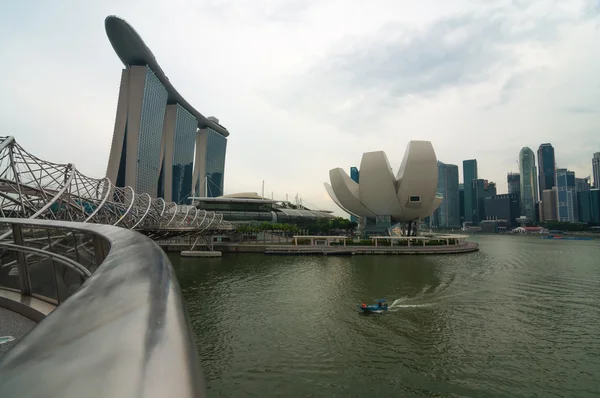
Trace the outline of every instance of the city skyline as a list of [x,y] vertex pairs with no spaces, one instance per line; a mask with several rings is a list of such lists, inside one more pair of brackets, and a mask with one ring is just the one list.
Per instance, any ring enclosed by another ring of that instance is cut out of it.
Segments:
[[[555,147],[557,167],[571,169],[578,177],[592,176],[591,157],[600,150],[600,139],[595,131],[600,119],[593,91],[600,54],[592,44],[600,35],[595,29],[598,17],[585,1],[569,3],[568,7],[549,6],[557,17],[549,22],[535,2],[519,5],[496,4],[488,9],[470,4],[436,5],[436,14],[429,11],[432,4],[387,4],[382,9],[352,1],[344,7],[362,23],[346,26],[336,17],[343,10],[332,2],[306,2],[292,10],[288,6],[268,7],[261,1],[248,5],[215,7],[182,1],[177,8],[167,4],[121,3],[86,4],[69,1],[32,8],[13,3],[5,12],[0,31],[6,36],[1,72],[10,78],[3,82],[2,120],[10,133],[41,156],[57,162],[72,162],[89,175],[101,177],[106,171],[122,66],[105,37],[103,22],[106,15],[118,14],[140,31],[173,83],[190,103],[207,114],[217,114],[236,135],[227,143],[226,192],[260,191],[262,179],[266,181],[266,191],[280,198],[299,193],[306,203],[339,212],[316,181],[326,180],[328,170],[338,164],[351,164],[363,151],[387,149],[391,143],[400,148],[413,138],[431,140],[441,161],[457,165],[462,176],[462,160],[477,158],[480,177],[496,182],[498,193],[507,192],[506,172],[517,171],[518,150],[526,145],[535,151],[541,143],[550,142]],[[533,22],[527,29],[497,33],[494,22],[517,27],[524,19]],[[399,167],[401,156],[389,150],[391,167]],[[381,37],[390,38],[384,44],[372,46]],[[359,57],[365,47],[368,62]],[[148,10],[142,16],[137,10],[141,7]],[[458,59],[457,64],[448,64],[448,59]]]

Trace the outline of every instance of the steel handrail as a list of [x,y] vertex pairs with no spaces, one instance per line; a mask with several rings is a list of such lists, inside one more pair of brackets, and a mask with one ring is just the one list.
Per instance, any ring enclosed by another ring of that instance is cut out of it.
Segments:
[[52,258],[59,263],[63,264],[77,271],[83,276],[87,278],[93,274],[89,270],[82,265],[73,260],[69,258],[56,253],[50,252],[35,248],[2,242],[0,242],[0,248],[5,247],[15,251],[33,254],[36,254]]
[[[5,354],[0,362],[0,392],[7,397],[49,397],[80,398],[111,397],[116,398],[173,396],[187,398],[204,397],[205,389],[195,342],[179,286],[168,258],[156,243],[138,232],[107,225],[40,220],[14,219],[0,219],[0,223],[29,228],[61,229],[80,232],[101,238],[110,245],[110,250],[95,272],[86,280],[78,291],[60,305],[35,328]],[[36,383],[31,380],[44,380]]]

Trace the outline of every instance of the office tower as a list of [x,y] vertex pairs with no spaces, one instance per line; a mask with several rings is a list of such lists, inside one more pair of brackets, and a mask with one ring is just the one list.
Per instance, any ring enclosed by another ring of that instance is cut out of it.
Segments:
[[[351,167],[350,171],[350,175],[351,179],[357,183],[359,183],[359,169],[356,167]],[[350,221],[354,222],[358,222],[359,221],[357,217],[353,215],[350,216]]]
[[589,181],[589,177],[585,177],[587,178],[575,178],[576,192],[580,192],[589,191],[591,188]]
[[542,199],[541,203],[542,207],[541,214],[541,221],[545,222],[558,220],[557,211],[557,191],[555,186],[551,189],[547,189],[542,192]]
[[186,202],[193,189],[192,166],[194,159],[194,142],[204,136],[196,134],[196,128],[214,133],[215,137],[205,137],[200,146],[196,141],[196,158],[204,156],[206,162],[201,169],[210,174],[208,180],[217,186],[213,191],[222,193],[226,140],[229,132],[213,118],[206,118],[195,109],[179,94],[158,64],[155,57],[134,29],[122,19],[110,15],[105,21],[106,32],[113,48],[125,66],[121,78],[114,132],[107,170],[107,178],[118,187],[131,186],[137,194],[146,193],[153,197],[163,197],[167,201]]
[[443,200],[440,206],[437,210],[438,214],[438,226],[442,228],[447,228],[460,227],[460,208],[459,185],[459,170],[457,165],[448,164],[438,161],[438,183],[437,192],[443,195]]
[[464,222],[465,214],[464,209],[465,211],[464,196],[464,183],[459,183],[459,199],[460,219],[460,223],[461,227],[463,222]]
[[[223,195],[224,170],[227,140],[225,137],[209,127],[198,130],[196,144],[196,156],[194,166],[194,191],[196,196],[205,197],[217,197]],[[219,121],[214,118],[209,118],[217,123]]]
[[533,221],[537,220],[536,207],[536,203],[538,202],[537,173],[535,163],[535,157],[533,151],[527,147],[521,149],[519,156],[520,178],[521,215],[523,215]]
[[539,196],[541,200],[543,190],[550,190],[555,184],[555,156],[554,149],[550,143],[545,143],[540,145],[537,152],[538,154],[539,186]]
[[463,160],[463,173],[464,195],[464,222],[474,222],[475,206],[473,199],[473,181],[478,178],[477,165],[477,159],[473,159],[469,160]]
[[484,199],[485,216],[485,220],[505,221],[508,225],[515,226],[517,224],[516,220],[519,216],[519,198],[517,194],[503,194],[497,195],[490,196]]
[[600,225],[600,189],[591,189],[590,191],[577,192],[577,198],[579,221],[582,222],[594,225]]
[[596,189],[600,189],[600,152],[597,152],[593,154],[592,165],[593,178],[594,186]]
[[488,182],[488,180],[482,179],[477,179],[472,181],[472,193],[473,197],[472,201],[474,205],[475,209],[473,223],[476,224],[480,222],[485,219],[485,199],[497,195],[496,184],[493,182]]
[[508,191],[509,194],[516,194],[519,198],[519,203],[520,201],[520,174],[518,173],[509,172],[507,175]]
[[563,169],[557,169],[556,171],[557,205],[557,213],[558,221],[565,222],[577,222],[578,219],[577,214],[578,209],[576,204],[577,196],[575,178],[574,172]]

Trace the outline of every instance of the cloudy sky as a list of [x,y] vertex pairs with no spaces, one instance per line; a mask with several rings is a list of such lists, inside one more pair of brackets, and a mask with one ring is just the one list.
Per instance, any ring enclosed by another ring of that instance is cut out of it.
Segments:
[[230,131],[225,177],[225,192],[260,191],[264,179],[267,193],[279,198],[300,194],[307,204],[336,211],[323,188],[330,168],[358,166],[364,151],[385,150],[395,170],[399,166],[408,140],[431,140],[439,160],[461,166],[464,159],[477,158],[480,178],[497,181],[499,192],[506,192],[506,172],[517,171],[518,152],[525,145],[535,150],[542,142],[551,142],[555,148],[558,166],[573,169],[580,178],[591,174],[591,155],[600,149],[600,2],[596,0],[373,0],[249,0],[41,1],[6,2],[0,15],[0,135],[13,135],[27,150],[42,158],[57,162],[70,162],[87,175],[101,177],[105,174],[114,123],[121,65],[104,32],[104,18],[111,13],[124,18],[138,31],[180,93],[205,116],[215,115]]

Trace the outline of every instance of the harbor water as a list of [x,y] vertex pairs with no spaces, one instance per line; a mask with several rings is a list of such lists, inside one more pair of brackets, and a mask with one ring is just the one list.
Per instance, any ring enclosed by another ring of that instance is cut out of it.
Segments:
[[[480,244],[480,252],[457,255],[405,256],[267,256],[260,254],[225,255],[221,258],[207,259],[181,258],[176,254],[169,255],[179,278],[197,341],[209,397],[390,397],[394,396],[543,397],[592,397],[600,394],[600,241],[562,241],[544,240],[538,237],[481,235],[472,239]],[[357,306],[361,301],[372,302],[381,298],[387,299],[391,306],[388,312],[378,315],[360,315]]]

